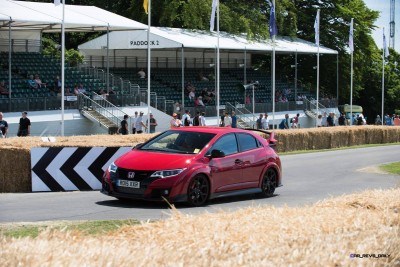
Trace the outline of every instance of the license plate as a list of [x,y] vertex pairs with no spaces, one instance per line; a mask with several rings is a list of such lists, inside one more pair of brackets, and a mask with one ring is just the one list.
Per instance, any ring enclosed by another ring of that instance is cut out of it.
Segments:
[[117,185],[121,187],[138,188],[140,188],[140,182],[134,181],[122,180],[118,180]]

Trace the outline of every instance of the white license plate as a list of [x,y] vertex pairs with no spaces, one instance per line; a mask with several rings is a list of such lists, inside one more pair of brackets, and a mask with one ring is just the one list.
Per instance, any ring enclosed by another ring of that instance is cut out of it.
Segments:
[[117,185],[121,187],[138,188],[140,188],[140,182],[134,181],[122,180],[118,180]]

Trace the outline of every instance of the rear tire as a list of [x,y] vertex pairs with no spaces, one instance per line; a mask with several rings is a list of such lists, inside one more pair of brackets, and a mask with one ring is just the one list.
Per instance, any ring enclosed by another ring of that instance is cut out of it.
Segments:
[[259,194],[263,197],[271,197],[274,195],[275,189],[277,186],[277,174],[275,170],[271,168],[269,169],[268,169],[264,175],[262,182],[261,187],[262,192]]
[[189,205],[197,207],[199,206],[203,206],[207,201],[209,196],[210,190],[210,185],[207,178],[203,175],[197,175],[190,181],[187,193],[187,201]]

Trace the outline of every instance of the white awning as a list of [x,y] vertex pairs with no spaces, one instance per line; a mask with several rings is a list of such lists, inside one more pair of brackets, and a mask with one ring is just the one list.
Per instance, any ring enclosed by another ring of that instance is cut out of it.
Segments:
[[[176,28],[152,27],[150,33],[150,44],[152,49],[188,48],[197,49],[215,49],[217,45],[217,33],[213,32],[194,30]],[[265,52],[273,50],[273,45],[271,40],[254,41],[248,40],[243,36],[236,35],[220,32],[220,49],[225,50],[246,50],[250,52]],[[147,30],[138,30],[140,31],[116,32],[110,32],[110,49],[147,49]],[[298,38],[282,37],[276,37],[275,50],[279,53],[286,53],[293,52],[315,54],[318,49],[315,44]],[[106,36],[104,35],[80,45],[78,48],[82,50],[101,49],[104,45],[106,41]],[[337,54],[337,51],[321,46],[319,52],[322,54]]]
[[[39,30],[42,32],[59,32],[61,28],[62,18],[62,5],[55,6],[53,3],[48,3],[21,1],[4,0],[0,0],[0,30],[7,30],[11,20],[11,27],[13,31],[18,30]],[[65,5],[65,31],[104,31],[108,28],[113,31],[120,30],[125,30],[146,29],[147,25],[140,23],[94,6]]]

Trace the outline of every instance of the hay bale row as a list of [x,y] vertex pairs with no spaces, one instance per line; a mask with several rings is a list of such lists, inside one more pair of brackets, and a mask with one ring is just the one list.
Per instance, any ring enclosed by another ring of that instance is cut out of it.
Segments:
[[[55,142],[45,142],[39,137],[14,138],[0,139],[0,176],[0,192],[31,192],[30,149],[33,147],[97,147],[101,146],[114,147],[132,146],[145,141],[154,136],[154,134],[142,134],[140,135],[129,135],[125,136],[117,135],[112,136],[106,135],[57,137]],[[393,143],[400,142],[400,127],[361,126],[359,127],[341,127],[309,129],[283,130],[277,130],[276,135],[278,142],[277,148],[278,152],[286,152],[307,150],[326,149],[336,148],[367,144],[374,144]]]
[[[41,232],[37,238],[0,238],[0,256],[4,266],[165,266],[324,266],[400,266],[400,241],[399,237],[400,227],[400,188],[396,189],[368,191],[326,200],[310,206],[296,207],[253,206],[231,212],[206,212],[199,215],[185,215],[174,209],[171,218],[154,222],[145,222],[139,225],[126,226],[110,233],[90,236],[78,231],[50,230]],[[353,255],[366,253],[385,254],[383,258],[358,258]]]
[[306,129],[286,130],[276,130],[276,136],[278,143],[277,148],[278,152],[287,152],[307,150],[311,150],[328,149],[369,144],[376,144],[395,143],[400,142],[400,127],[372,126],[362,126],[358,127],[345,127],[323,128]]

